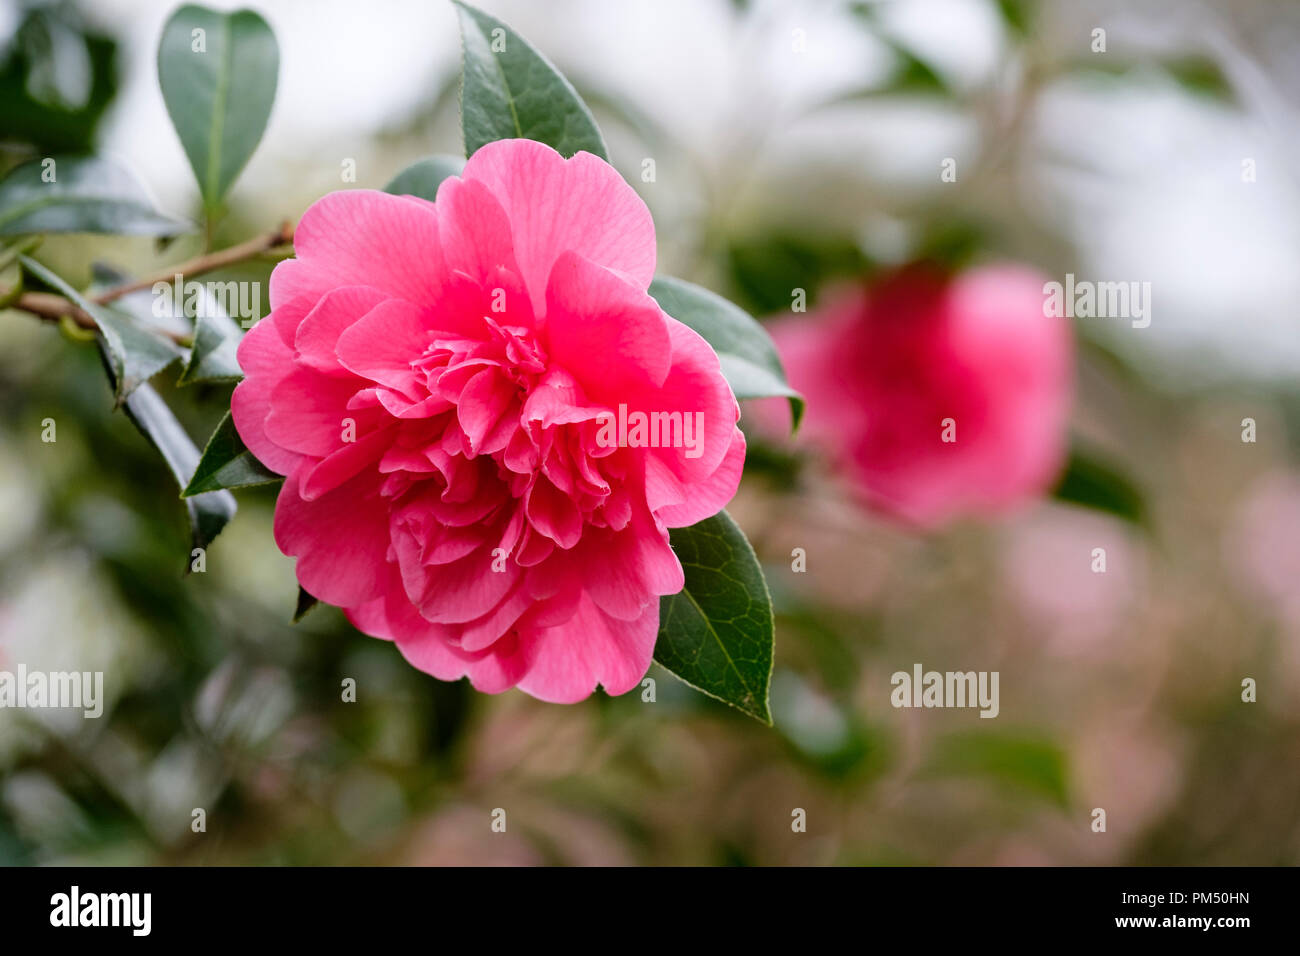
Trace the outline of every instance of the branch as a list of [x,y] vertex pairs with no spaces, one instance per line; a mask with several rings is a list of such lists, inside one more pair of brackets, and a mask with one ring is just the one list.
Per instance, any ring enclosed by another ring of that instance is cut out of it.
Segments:
[[[149,276],[107,289],[90,299],[94,304],[107,304],[131,293],[150,289],[158,282],[172,283],[176,275],[199,275],[233,265],[293,242],[294,229],[290,221],[284,221],[278,229],[223,250],[198,256]],[[46,321],[57,321],[66,316],[83,328],[94,331],[98,327],[92,317],[63,297],[52,293],[24,292],[9,307],[26,311]],[[0,301],[11,291],[0,286]]]
[[285,220],[277,230],[220,251],[201,255],[150,276],[106,290],[91,300],[97,304],[106,304],[133,292],[150,289],[158,282],[171,283],[177,274],[187,276],[208,273],[247,260],[282,245],[292,243],[294,232],[292,224]]

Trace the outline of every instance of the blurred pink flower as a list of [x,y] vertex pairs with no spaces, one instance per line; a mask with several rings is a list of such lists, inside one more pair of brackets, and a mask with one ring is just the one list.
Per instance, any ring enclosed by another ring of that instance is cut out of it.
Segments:
[[[600,684],[613,695],[633,688],[649,666],[657,631],[660,596],[681,590],[684,578],[665,528],[692,524],[721,510],[737,488],[745,455],[736,403],[713,351],[697,333],[664,314],[646,292],[656,261],[654,227],[646,206],[610,165],[585,152],[567,160],[538,142],[511,140],[486,145],[438,189],[436,203],[364,190],[331,193],[306,211],[295,237],[297,258],[278,265],[270,283],[272,313],[246,335],[238,354],[247,377],[235,391],[231,409],[240,435],[259,460],[287,477],[276,507],[275,536],[307,592],[338,606],[367,634],[393,640],[412,664],[442,679],[468,678],[483,692],[519,688],[546,701],[576,702]],[[701,424],[694,447],[657,447],[610,441],[606,422],[624,405],[628,412],[677,412]]]
[[932,266],[916,265],[897,271],[868,288],[854,287],[833,291],[828,303],[812,314],[784,319],[769,326],[793,386],[808,399],[804,436],[829,452],[872,508],[911,523],[931,528],[962,515],[993,516],[1047,490],[1061,468],[1073,382],[1071,334],[1067,319],[1044,316],[1041,276],[1017,266],[986,267],[949,277]]
[[1268,601],[1280,615],[1300,622],[1300,598],[1296,583],[1300,578],[1300,474],[1284,470],[1275,470],[1258,479],[1247,491],[1227,527],[1224,540],[1224,559],[1234,579],[1248,594]]
[[[1118,644],[1132,639],[1131,628],[1149,591],[1149,558],[1140,538],[1122,522],[1094,510],[1073,507],[1039,508],[1006,524],[1000,537],[999,560],[1003,588],[1032,626],[1036,642],[1061,655],[1102,659],[1113,653]],[[1104,552],[1106,572],[1097,571],[1097,548]]]

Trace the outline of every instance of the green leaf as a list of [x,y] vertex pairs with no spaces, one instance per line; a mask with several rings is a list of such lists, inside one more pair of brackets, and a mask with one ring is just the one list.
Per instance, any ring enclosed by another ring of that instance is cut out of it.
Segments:
[[177,10],[165,24],[158,50],[158,76],[166,107],[196,176],[206,211],[212,214],[253,153],[267,125],[277,86],[279,51],[273,32],[262,17],[248,9],[226,14],[188,3]]
[[47,232],[169,236],[187,231],[193,227],[158,211],[144,188],[132,174],[118,164],[99,157],[50,157],[25,163],[14,169],[0,181],[0,236]]
[[500,21],[464,3],[454,0],[460,20],[464,62],[461,95],[462,124],[466,155],[471,155],[484,144],[504,139],[525,138],[546,143],[568,158],[582,149],[608,161],[605,143],[592,115],[569,81],[539,52]]
[[[125,411],[140,431],[160,452],[173,474],[180,488],[186,488],[200,460],[200,453],[170,409],[154,389],[146,384],[136,389],[126,400]],[[235,513],[237,508],[235,498],[227,491],[221,490],[185,499],[191,527],[191,547],[206,549]]]
[[204,286],[189,358],[178,380],[179,385],[236,381],[244,376],[235,354],[242,337],[242,329],[227,313],[215,296]]
[[140,325],[124,313],[110,307],[93,303],[46,267],[26,256],[20,255],[18,259],[29,273],[67,298],[93,318],[99,330],[101,344],[113,384],[116,403],[119,408],[129,395],[154,375],[182,357],[184,350],[174,342]]
[[771,725],[768,701],[773,659],[774,629],[771,601],[759,563],[745,536],[726,513],[722,512],[691,527],[671,530],[671,543],[685,571],[685,587],[680,593],[661,598],[659,630],[654,659],[686,683]]
[[[182,355],[179,346],[148,331],[125,314],[91,302],[46,267],[20,254],[19,259],[25,269],[91,315],[99,329],[99,347],[114,386],[119,404],[138,430],[159,450],[182,490],[188,485],[200,460],[200,453],[168,406],[146,380]],[[190,522],[192,548],[206,548],[236,512],[235,499],[226,491],[218,491],[186,499],[186,507]]]
[[442,181],[451,176],[459,175],[466,163],[462,157],[435,155],[418,160],[400,172],[384,187],[384,191],[396,195],[412,195],[431,201],[435,200],[438,187]]
[[186,498],[217,490],[266,484],[282,480],[282,476],[266,468],[245,446],[234,425],[232,415],[228,411],[212,434],[192,475],[181,496]]
[[1071,452],[1066,468],[1052,495],[1058,500],[1102,511],[1138,525],[1144,525],[1147,519],[1146,508],[1142,494],[1130,481],[1111,466],[1076,447]]
[[789,386],[778,355],[769,336],[759,323],[733,303],[699,286],[672,277],[655,277],[648,290],[666,313],[699,333],[717,352],[723,373],[737,398],[786,397],[790,400],[794,429],[798,427],[804,408],[803,398]]
[[925,769],[927,774],[963,776],[983,776],[1042,797],[1060,806],[1068,804],[1067,759],[1061,748],[1052,741],[1033,736],[972,730],[948,735],[938,741]]
[[297,624],[313,609],[319,604],[319,600],[306,591],[300,585],[295,612],[292,618],[292,623]]
[[7,143],[29,145],[36,156],[49,156],[60,153],[83,154],[92,151],[102,116],[116,95],[119,85],[118,45],[112,36],[90,28],[76,5],[52,4],[9,4],[23,17],[13,30],[18,13],[7,18],[5,49],[0,55],[0,128]]

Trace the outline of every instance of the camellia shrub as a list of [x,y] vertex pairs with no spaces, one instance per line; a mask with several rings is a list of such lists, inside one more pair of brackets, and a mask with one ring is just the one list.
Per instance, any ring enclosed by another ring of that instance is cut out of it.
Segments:
[[[507,25],[458,2],[464,53],[461,105],[465,158],[433,155],[404,170],[382,191],[349,189],[322,196],[300,218],[224,249],[211,248],[224,201],[263,135],[277,89],[278,51],[274,34],[258,14],[182,6],[165,25],[158,53],[158,78],[169,114],[198,182],[204,215],[197,225],[163,214],[132,175],[105,158],[51,156],[16,167],[0,184],[0,229],[5,267],[21,266],[20,282],[3,291],[4,304],[57,323],[99,349],[116,404],[155,446],[176,478],[192,528],[191,566],[236,512],[235,489],[278,481],[274,534],[281,551],[297,558],[298,617],[318,601],[338,605],[362,632],[391,641],[412,665],[444,681],[464,677],[485,693],[516,687],[545,701],[566,702],[635,688],[654,659],[687,683],[767,723],[774,618],[763,574],[743,532],[725,512],[746,463],[737,399],[783,396],[796,424],[803,409],[764,330],[740,308],[688,282],[656,274],[656,235],[650,212],[610,163],[597,123],[567,80]],[[46,233],[102,233],[170,238],[197,229],[206,237],[204,254],[144,277],[99,267],[92,287],[79,289],[32,255]],[[149,381],[175,368],[180,386],[235,382],[229,413],[199,447]],[[198,277],[290,246],[269,280],[270,313],[244,331],[255,304],[239,283],[203,283]]]

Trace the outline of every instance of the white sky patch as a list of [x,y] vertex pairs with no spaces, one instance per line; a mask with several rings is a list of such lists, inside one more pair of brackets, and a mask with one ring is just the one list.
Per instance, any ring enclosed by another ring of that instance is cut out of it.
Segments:
[[[1153,318],[1150,328],[1117,333],[1107,340],[1125,353],[1154,357],[1153,370],[1172,384],[1199,385],[1243,375],[1280,378],[1300,372],[1300,321],[1291,304],[1300,296],[1300,271],[1293,266],[1300,251],[1299,198],[1286,158],[1247,116],[1190,96],[1169,83],[1154,81],[1145,87],[1097,85],[1076,81],[1060,84],[1042,99],[1038,116],[1043,161],[1037,183],[1027,185],[1025,204],[1045,226],[1067,233],[1081,252],[1076,275],[1096,280],[1137,278],[1153,283]],[[1255,159],[1257,182],[1242,183],[1242,158]]]

